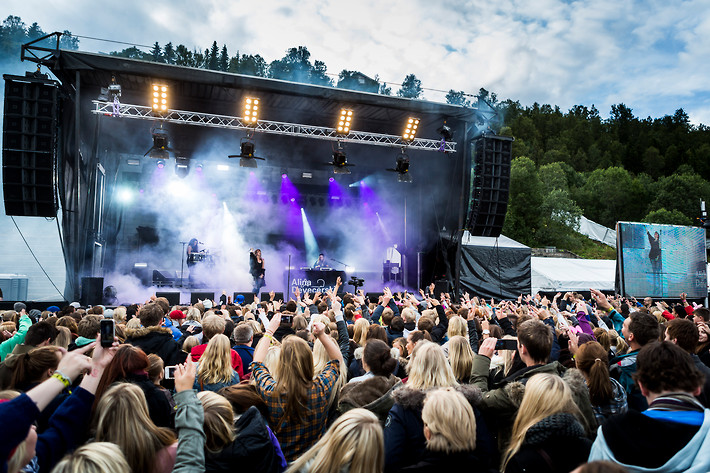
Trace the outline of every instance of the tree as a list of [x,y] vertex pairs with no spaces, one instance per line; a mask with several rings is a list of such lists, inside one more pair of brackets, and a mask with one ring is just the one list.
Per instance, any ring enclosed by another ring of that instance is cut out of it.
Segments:
[[258,54],[254,55],[242,55],[241,59],[239,62],[239,68],[238,73],[260,77],[266,77],[268,67],[266,61]]
[[332,86],[333,82],[331,78],[327,75],[327,67],[323,61],[317,60],[314,63],[309,75],[309,83],[317,85],[328,86]]
[[150,52],[150,56],[152,61],[155,62],[165,62],[164,59],[162,52],[162,49],[158,42],[156,41],[153,46]]
[[466,107],[472,107],[471,101],[466,98],[467,94],[463,91],[455,91],[451,88],[447,94],[446,93],[445,99],[448,104],[456,105],[460,105]]
[[61,49],[72,50],[78,50],[79,46],[79,39],[75,36],[68,30],[63,30],[61,38],[60,36],[59,46]]
[[132,59],[149,60],[152,58],[152,55],[141,50],[134,46],[119,51],[116,51],[109,53],[110,55]]
[[214,41],[212,45],[210,50],[206,50],[205,55],[207,59],[206,64],[206,68],[213,70],[218,70],[219,64],[219,49],[216,41]]
[[27,35],[27,40],[30,41],[37,39],[45,35],[46,33],[39,27],[38,23],[34,22],[27,30],[26,37]]
[[526,157],[518,157],[511,162],[509,200],[503,232],[510,237],[529,244],[535,242],[535,233],[542,224],[543,220],[540,210],[544,197],[544,189],[533,161]]
[[184,44],[179,44],[175,50],[175,64],[182,66],[186,66],[195,67],[193,54]]
[[656,147],[650,146],[645,151],[643,155],[643,167],[646,172],[653,177],[657,177],[662,174],[665,162],[664,156],[660,152]]
[[225,73],[228,69],[229,63],[229,56],[228,54],[226,45],[223,45],[223,46],[220,53],[218,61],[218,67],[220,71],[224,71]]
[[413,74],[408,74],[405,78],[400,89],[398,90],[397,95],[405,98],[416,99],[421,97],[422,93],[421,81]]
[[379,87],[378,93],[382,95],[386,95],[388,96],[392,95],[392,91],[391,87],[388,87],[386,82],[382,82]]
[[227,71],[231,73],[239,73],[240,67],[240,55],[238,51],[235,56],[229,59],[229,62],[227,67]]
[[171,64],[175,64],[176,62],[176,52],[171,41],[164,46],[163,51],[163,56],[166,63]]
[[664,208],[663,208],[649,212],[641,221],[647,223],[678,225],[684,225],[688,226],[692,225],[692,220],[680,211],[676,209],[670,211]]

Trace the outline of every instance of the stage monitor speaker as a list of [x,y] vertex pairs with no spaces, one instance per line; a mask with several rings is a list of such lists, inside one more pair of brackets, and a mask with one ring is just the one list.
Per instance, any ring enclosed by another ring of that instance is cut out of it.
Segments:
[[[284,301],[284,293],[282,292],[275,292],[275,295],[274,300],[287,302],[288,301]],[[261,292],[261,301],[267,301],[267,303],[270,299],[269,293],[265,292]]]
[[234,292],[233,295],[233,301],[236,305],[236,300],[238,295],[243,295],[245,304],[251,304],[252,302],[256,300],[254,293],[250,292]]
[[173,287],[177,279],[177,275],[175,271],[159,270],[153,270],[152,275],[152,284],[158,287],[163,287],[168,286]]
[[170,291],[172,292],[156,292],[156,296],[157,298],[162,297],[166,298],[171,307],[172,306],[180,305],[180,292]]
[[103,277],[82,277],[81,279],[80,306],[87,307],[90,305],[101,305],[103,302]]
[[434,297],[438,299],[440,297],[441,293],[448,293],[449,291],[449,284],[448,280],[438,280],[434,282],[435,286],[434,291]]
[[3,119],[3,142],[2,146],[3,186],[5,214],[15,216],[30,216],[55,217],[58,207],[56,190],[57,174],[56,164],[58,125],[58,82],[35,76],[29,74],[25,77],[5,75],[5,95]]
[[379,298],[385,294],[382,292],[369,292],[366,294],[366,298],[372,303],[376,304],[379,302]]
[[214,301],[215,293],[213,292],[191,292],[191,296],[190,300],[191,306],[199,302],[197,301],[208,299]]
[[467,222],[466,227],[473,236],[481,236],[496,237],[500,236],[504,224],[509,196],[510,178],[510,170],[513,138],[504,136],[484,135],[475,141],[475,148],[474,165]]

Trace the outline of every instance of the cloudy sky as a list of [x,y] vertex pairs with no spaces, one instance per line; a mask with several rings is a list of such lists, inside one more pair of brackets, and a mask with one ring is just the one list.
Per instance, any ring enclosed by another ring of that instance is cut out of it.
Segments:
[[[4,15],[19,15],[28,24],[36,20],[45,31],[68,30],[76,34],[146,44],[171,42],[204,49],[215,40],[233,53],[261,54],[268,62],[282,57],[287,48],[303,44],[335,74],[346,67],[398,84],[408,73],[415,73],[426,89],[454,89],[474,93],[482,87],[527,106],[535,102],[557,104],[565,111],[575,104],[595,105],[606,118],[612,104],[624,102],[639,117],[661,117],[682,106],[694,122],[710,124],[710,0],[704,0],[592,0],[468,0],[357,0],[353,1],[313,0],[300,1],[270,0],[255,2],[221,0],[165,1],[126,0],[107,2],[83,0],[3,0]],[[124,46],[81,39],[81,50],[110,51]],[[442,100],[444,95],[434,90],[425,90],[425,99]]]

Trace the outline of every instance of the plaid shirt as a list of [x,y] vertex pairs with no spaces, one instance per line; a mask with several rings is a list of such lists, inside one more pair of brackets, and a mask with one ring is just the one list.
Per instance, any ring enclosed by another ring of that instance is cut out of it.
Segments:
[[285,402],[285,396],[278,395],[275,391],[276,383],[265,365],[260,362],[251,362],[252,377],[256,382],[257,390],[265,402],[269,411],[269,422],[275,432],[287,461],[292,462],[312,446],[324,433],[326,429],[328,410],[328,400],[338,378],[340,368],[338,360],[330,360],[319,375],[315,377],[308,395],[308,403],[305,410],[305,418],[303,422],[293,424],[283,419],[284,409],[281,401]]

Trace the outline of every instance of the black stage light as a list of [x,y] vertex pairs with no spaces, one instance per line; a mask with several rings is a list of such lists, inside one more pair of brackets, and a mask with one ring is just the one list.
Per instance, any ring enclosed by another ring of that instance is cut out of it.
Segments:
[[190,158],[184,157],[176,157],[176,161],[175,170],[176,175],[181,178],[185,178],[189,173],[190,167],[189,169]]
[[153,146],[146,152],[144,156],[148,155],[152,158],[159,159],[168,159],[170,150],[169,146],[169,137],[166,130],[162,128],[155,128],[151,130],[151,134],[153,142]]
[[329,164],[333,166],[333,174],[352,174],[348,167],[353,165],[347,163],[347,159],[346,154],[341,148],[337,150],[333,151],[332,158],[334,159]]
[[441,127],[437,129],[437,131],[444,141],[448,142],[452,140],[454,135],[453,131],[451,129],[446,123],[446,121],[444,121],[444,123]]
[[390,168],[386,170],[388,171],[397,173],[397,178],[398,182],[411,183],[412,181],[412,177],[409,171],[410,164],[408,156],[403,152],[397,157],[395,169]]
[[265,158],[257,157],[254,155],[255,151],[255,144],[250,141],[246,140],[241,142],[239,155],[229,155],[228,158],[240,158],[240,167],[254,168],[258,168],[256,160],[265,160]]

